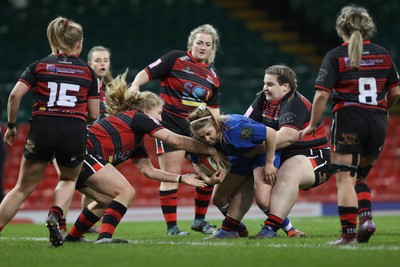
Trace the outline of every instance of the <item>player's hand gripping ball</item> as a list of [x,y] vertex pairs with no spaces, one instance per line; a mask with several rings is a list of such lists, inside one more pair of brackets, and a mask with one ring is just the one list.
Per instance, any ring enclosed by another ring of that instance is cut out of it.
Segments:
[[[216,162],[213,160],[211,156],[207,155],[199,155],[197,164],[202,172],[208,176],[210,177],[211,176],[216,172],[219,170]],[[224,162],[226,166],[225,171],[226,169],[226,173],[230,173],[229,172],[231,168],[231,162],[230,164],[229,158],[225,157]]]

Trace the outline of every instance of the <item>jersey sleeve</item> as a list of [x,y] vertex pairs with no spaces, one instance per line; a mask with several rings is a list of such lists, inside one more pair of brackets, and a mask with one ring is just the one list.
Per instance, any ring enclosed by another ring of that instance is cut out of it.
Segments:
[[134,132],[139,133],[143,133],[151,135],[155,132],[159,130],[164,128],[160,123],[145,114],[137,111],[131,122],[131,127],[133,131]]
[[208,79],[212,84],[212,95],[208,101],[207,102],[207,106],[209,106],[211,108],[219,108],[220,106],[220,99],[221,91],[220,84],[219,75],[217,71],[214,66],[215,65],[210,65],[210,70],[213,75],[213,77],[207,77],[207,81]]
[[230,144],[238,148],[250,148],[262,143],[266,140],[267,136],[267,131],[266,126],[260,123],[254,122],[248,122],[243,122],[231,128],[227,131],[225,136]]
[[325,56],[321,65],[315,84],[315,88],[318,89],[324,90],[332,94],[332,90],[335,86],[336,80],[337,82],[338,72],[338,63],[337,58],[332,55],[333,54],[332,52],[328,52]]
[[308,111],[301,99],[295,97],[290,101],[286,102],[281,108],[279,118],[279,128],[283,127],[284,126],[293,128],[297,130],[301,130],[304,123],[305,122],[308,115]]
[[26,84],[29,88],[30,89],[34,87],[35,87],[36,83],[35,74],[35,70],[38,63],[38,61],[35,61],[26,68],[18,80]]
[[171,51],[158,59],[154,62],[148,65],[145,69],[151,80],[161,79],[165,77],[170,73],[177,58],[183,55],[181,51]]
[[262,118],[262,114],[263,104],[265,99],[265,95],[263,94],[259,94],[255,99],[244,115],[244,116],[254,120],[258,122],[262,122],[263,116]]
[[399,74],[395,65],[392,59],[391,58],[392,63],[391,70],[390,68],[389,76],[387,82],[387,87],[390,88],[391,88],[400,84],[400,79]]

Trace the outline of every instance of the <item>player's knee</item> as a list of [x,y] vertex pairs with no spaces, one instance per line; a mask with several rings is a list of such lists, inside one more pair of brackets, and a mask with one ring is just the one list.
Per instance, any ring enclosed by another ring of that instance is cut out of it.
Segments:
[[262,210],[270,209],[269,208],[269,202],[270,194],[260,194],[260,193],[256,191],[255,194],[255,201],[258,207]]
[[269,210],[269,206],[268,204],[263,202],[256,198],[255,201],[256,199],[256,203],[260,210],[262,211]]
[[128,188],[127,196],[130,203],[131,204],[136,195],[136,192],[134,188],[133,187],[129,187],[131,188]]
[[133,201],[136,195],[136,192],[134,188],[130,185],[128,186],[124,186],[118,190],[117,197],[122,200],[122,201],[128,205],[130,205]]
[[229,199],[224,197],[218,197],[214,196],[212,199],[213,204],[218,208],[222,208],[228,204],[229,204]]

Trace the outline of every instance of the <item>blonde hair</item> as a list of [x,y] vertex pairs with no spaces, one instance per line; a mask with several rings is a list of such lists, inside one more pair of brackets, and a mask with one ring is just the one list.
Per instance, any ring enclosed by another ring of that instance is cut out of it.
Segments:
[[213,41],[211,54],[210,55],[206,62],[209,64],[213,63],[215,59],[217,50],[220,46],[220,39],[219,35],[217,31],[212,25],[208,24],[204,24],[196,28],[191,31],[189,37],[188,36],[187,49],[189,51],[191,51],[194,41],[198,33],[210,34],[212,38]]
[[[111,53],[109,49],[105,47],[101,46],[97,46],[93,47],[89,50],[87,60],[89,64],[92,61],[93,57],[93,53],[98,52],[107,52],[109,56],[109,59],[111,59]],[[113,77],[111,72],[110,69],[109,69],[106,74],[102,79],[103,84],[107,85],[109,83],[113,80]],[[110,63],[111,65],[111,60]]]
[[47,37],[52,50],[52,54],[55,55],[61,52],[65,52],[69,55],[74,53],[74,47],[77,42],[83,40],[83,29],[81,25],[73,21],[63,17],[58,17],[49,23],[47,30]]
[[119,75],[108,84],[106,88],[107,100],[107,112],[111,115],[113,115],[124,111],[128,111],[134,109],[145,111],[153,110],[156,107],[164,105],[164,101],[157,95],[149,91],[145,91],[141,92],[137,91],[128,91],[128,85],[126,82],[126,78],[128,71],[127,69],[122,75]]
[[375,24],[365,8],[353,5],[349,5],[342,8],[342,9],[337,18],[336,25],[336,31],[340,37],[346,36],[349,40],[348,52],[350,60],[350,65],[352,68],[359,69],[363,50],[363,40],[366,40],[370,38],[376,30]]
[[203,128],[208,126],[212,126],[216,129],[217,135],[217,139],[222,142],[222,141],[226,141],[222,133],[224,127],[224,122],[228,117],[224,115],[216,116],[215,117],[209,108],[205,106],[200,106],[192,111],[189,115],[188,118],[190,130],[194,138],[199,138],[196,134],[199,130]]

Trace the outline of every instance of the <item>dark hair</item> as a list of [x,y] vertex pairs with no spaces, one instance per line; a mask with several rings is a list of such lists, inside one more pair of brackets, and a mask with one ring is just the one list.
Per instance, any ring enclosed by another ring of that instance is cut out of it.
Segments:
[[286,83],[288,83],[290,88],[294,91],[298,90],[297,89],[297,79],[296,74],[292,69],[287,66],[283,64],[278,64],[280,65],[273,65],[266,69],[265,74],[275,75],[279,84],[282,85]]

